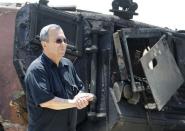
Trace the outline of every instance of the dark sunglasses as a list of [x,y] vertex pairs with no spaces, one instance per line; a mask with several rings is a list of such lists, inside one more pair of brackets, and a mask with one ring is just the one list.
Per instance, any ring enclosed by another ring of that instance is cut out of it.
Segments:
[[57,39],[56,40],[57,45],[58,44],[62,44],[63,42],[66,43],[69,41],[65,38],[59,38]]

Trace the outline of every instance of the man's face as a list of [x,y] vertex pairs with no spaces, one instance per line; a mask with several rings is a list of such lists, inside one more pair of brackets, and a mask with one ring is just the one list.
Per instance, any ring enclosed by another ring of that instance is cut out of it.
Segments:
[[49,37],[48,42],[46,42],[46,45],[44,49],[45,52],[50,54],[54,59],[58,58],[56,59],[61,59],[65,54],[67,45],[68,44],[64,42],[66,42],[66,38],[63,31],[60,29],[50,29],[49,31],[49,35],[48,33]]

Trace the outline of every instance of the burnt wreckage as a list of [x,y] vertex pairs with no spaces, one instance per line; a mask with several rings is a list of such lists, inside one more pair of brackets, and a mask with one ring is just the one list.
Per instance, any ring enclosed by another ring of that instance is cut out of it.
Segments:
[[41,54],[42,50],[37,36],[43,26],[53,23],[60,25],[63,29],[69,41],[66,56],[72,60],[80,77],[87,88],[86,90],[96,95],[97,99],[86,109],[79,111],[78,128],[79,131],[90,131],[94,130],[99,131],[107,130],[114,131],[134,131],[138,130],[143,131],[170,131],[183,130],[185,127],[185,87],[184,83],[185,73],[185,59],[184,55],[185,45],[185,35],[183,31],[175,31],[146,24],[137,22],[129,19],[136,15],[137,4],[132,2],[121,10],[115,6],[115,2],[119,2],[115,0],[113,3],[113,11],[115,15],[108,15],[76,9],[72,7],[64,7],[52,8],[42,4],[28,4],[19,10],[17,14],[16,20],[14,48],[14,64],[21,83],[24,89],[24,83],[23,81],[26,70],[32,61]]

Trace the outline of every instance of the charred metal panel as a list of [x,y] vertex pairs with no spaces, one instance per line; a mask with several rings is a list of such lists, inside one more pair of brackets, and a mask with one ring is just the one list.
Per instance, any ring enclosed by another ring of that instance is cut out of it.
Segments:
[[42,49],[41,48],[40,42],[36,39],[36,36],[39,35],[41,28],[45,26],[46,25],[55,23],[56,24],[60,25],[63,29],[69,41],[68,43],[70,48],[67,49],[68,57],[73,57],[80,56],[82,52],[82,42],[83,22],[80,16],[80,15],[71,14],[66,12],[53,9],[43,5],[33,4],[29,4],[31,5],[26,5],[25,7],[21,8],[16,17],[16,27],[15,34],[20,34],[15,36],[14,55],[14,64],[18,73],[20,79],[23,86],[24,88],[24,83],[23,81],[26,70],[31,62],[37,57],[41,54]]
[[[159,111],[160,110],[161,110],[171,97],[182,84],[184,80],[183,79],[182,75],[178,67],[172,54],[169,49],[168,44],[165,38],[165,36],[163,36],[151,49],[148,53],[144,55],[141,59],[142,66],[146,75],[148,81],[153,94],[153,96],[157,105]],[[153,63],[152,67],[148,64],[151,62]]]
[[184,55],[185,47],[185,43],[184,39],[180,38],[177,38],[173,41],[178,44],[175,44],[176,52],[176,57],[175,57],[180,70],[184,78],[185,78],[185,59]]

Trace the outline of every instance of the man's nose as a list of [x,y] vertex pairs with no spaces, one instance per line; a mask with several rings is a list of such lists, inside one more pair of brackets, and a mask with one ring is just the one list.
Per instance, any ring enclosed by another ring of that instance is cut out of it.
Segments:
[[62,42],[61,46],[63,47],[67,47],[67,44],[64,42]]

